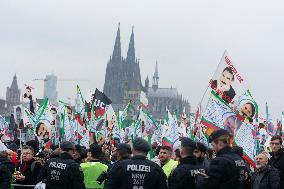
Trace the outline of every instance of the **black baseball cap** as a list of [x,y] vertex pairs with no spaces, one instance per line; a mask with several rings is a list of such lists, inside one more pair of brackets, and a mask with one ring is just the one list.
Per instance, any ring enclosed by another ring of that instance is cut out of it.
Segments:
[[62,142],[60,146],[61,149],[64,150],[74,150],[75,149],[75,145],[71,142],[67,141],[63,142]]
[[149,152],[150,150],[150,146],[148,142],[142,138],[136,138],[135,140],[134,138],[133,145],[133,149],[139,151],[145,152]]
[[222,136],[230,136],[230,134],[227,130],[223,129],[218,129],[220,130],[217,130],[213,132],[212,133],[209,137],[209,143],[211,143],[215,140]]
[[195,149],[196,148],[197,148],[196,142],[191,139],[186,137],[182,137],[180,141],[181,141],[181,147],[191,147]]
[[129,144],[125,143],[121,143],[117,145],[116,150],[126,151],[127,152],[131,153],[131,146]]

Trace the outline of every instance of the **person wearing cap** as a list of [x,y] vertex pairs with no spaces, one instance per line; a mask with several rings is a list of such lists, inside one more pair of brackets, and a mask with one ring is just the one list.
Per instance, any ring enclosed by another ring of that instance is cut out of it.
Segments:
[[180,148],[181,157],[179,165],[177,166],[171,174],[168,181],[169,181],[169,188],[172,189],[187,189],[196,188],[196,180],[195,178],[198,173],[204,174],[205,172],[204,166],[200,165],[197,160],[195,156],[193,154],[197,146],[195,142],[189,138],[183,137],[181,139],[181,150]]
[[89,151],[88,156],[89,161],[85,163],[81,163],[80,165],[83,171],[84,175],[84,182],[87,189],[90,188],[94,188],[98,189],[100,188],[104,188],[104,182],[97,182],[98,177],[104,172],[106,172],[108,168],[108,165],[105,164],[100,160],[102,156],[102,148],[97,144],[91,144],[90,147]]
[[198,163],[199,163],[204,166],[206,170],[207,170],[207,169],[209,166],[209,162],[206,158],[207,147],[202,143],[200,142],[198,142],[196,143],[197,147],[194,151],[194,155],[197,159]]
[[115,151],[113,152],[113,156],[115,160],[115,162],[111,165],[109,167],[107,172],[105,172],[101,173],[101,174],[97,180],[98,182],[102,182],[104,181],[108,182],[108,177],[109,173],[108,173],[112,168],[113,166],[121,161],[130,159],[131,157],[132,152],[131,151],[131,146],[129,144],[125,143],[119,143],[116,147]]
[[205,189],[243,189],[246,176],[244,175],[245,171],[245,163],[243,159],[237,154],[232,151],[230,144],[231,137],[228,131],[223,129],[214,131],[209,138],[209,142],[212,143],[212,147],[216,154],[216,158],[212,159],[210,165],[208,169],[207,176],[208,176],[203,183],[200,188]]
[[74,161],[78,163],[79,164],[83,163],[81,155],[82,151],[82,147],[80,145],[76,144],[75,147],[74,154],[73,152],[73,157]]
[[73,143],[66,141],[67,142],[62,142],[60,146],[61,152],[60,156],[59,157],[48,160],[42,169],[39,175],[38,180],[40,181],[44,181],[46,184],[46,189],[85,189],[84,178],[83,172],[82,171],[78,163],[75,162],[72,157],[73,153],[74,153],[75,147]]
[[147,189],[167,189],[166,176],[163,171],[158,165],[151,161],[147,159],[147,155],[150,149],[150,146],[147,141],[141,138],[137,138],[133,141],[132,150],[133,156],[131,159],[125,160],[120,161],[114,164],[112,168],[109,172],[108,181],[105,186],[106,189],[124,189],[129,188],[138,189],[142,188]]
[[119,144],[118,144],[115,150],[115,159],[118,161],[126,160],[131,158],[131,154],[132,154],[131,150],[131,146],[129,144],[125,143],[121,143]]
[[178,164],[178,162],[172,159],[171,160],[172,154],[172,148],[169,146],[161,146],[160,150],[159,155],[160,164],[163,170],[167,177],[168,178],[171,173]]

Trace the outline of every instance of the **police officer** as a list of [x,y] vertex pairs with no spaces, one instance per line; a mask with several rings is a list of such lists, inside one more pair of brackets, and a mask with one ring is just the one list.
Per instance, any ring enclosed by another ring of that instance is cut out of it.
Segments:
[[73,152],[74,154],[75,146],[70,142],[63,142],[60,147],[62,152],[61,153],[58,158],[53,158],[47,161],[47,162],[42,169],[40,174],[39,176],[39,180],[44,181],[45,181],[46,185],[46,189],[85,189],[83,172],[80,168],[79,164],[75,162],[72,158]]
[[125,143],[119,143],[116,148],[115,151],[115,157],[116,155],[115,159],[118,161],[127,160],[125,159],[130,159],[131,157],[132,152],[131,151],[131,146],[129,144]]
[[97,177],[97,182],[100,183],[104,182],[105,180],[105,185],[107,185],[108,179],[108,173],[112,168],[114,165],[121,161],[126,160],[131,158],[131,154],[132,154],[131,150],[131,146],[129,144],[125,143],[119,143],[116,147],[115,152],[114,150],[113,156],[115,160],[115,162],[111,165],[108,168],[107,172],[105,171],[104,170],[98,178]]
[[182,136],[181,141],[181,150],[180,148],[181,156],[180,163],[172,173],[169,178],[169,188],[172,189],[194,189],[196,184],[196,179],[197,175],[201,174],[205,174],[205,170],[203,165],[199,164],[195,156],[193,155],[194,151],[197,147],[196,143],[192,140],[188,138]]
[[108,181],[105,185],[105,188],[110,189],[167,189],[166,177],[162,169],[158,165],[151,161],[147,159],[147,155],[150,149],[150,147],[147,141],[141,138],[136,138],[133,142],[133,146],[132,150],[133,156],[130,160],[123,160],[118,162],[114,164],[113,168],[109,172],[109,176]]
[[233,152],[230,146],[230,136],[229,132],[223,129],[215,131],[211,134],[209,138],[209,142],[212,143],[213,149],[216,153],[216,158],[212,159],[207,173],[208,177],[205,181],[200,188],[205,189],[242,189],[244,185],[245,176],[243,172],[245,168],[245,162],[240,156]]

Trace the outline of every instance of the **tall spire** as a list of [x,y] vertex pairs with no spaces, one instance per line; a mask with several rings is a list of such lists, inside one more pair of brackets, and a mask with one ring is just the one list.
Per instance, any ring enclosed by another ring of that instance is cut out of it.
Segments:
[[158,72],[158,64],[156,60],[156,63],[154,76],[155,77],[158,79],[159,79]]
[[132,31],[129,44],[129,48],[128,49],[126,61],[130,63],[133,62],[135,62],[135,50],[134,35],[134,26],[132,26]]
[[155,72],[153,78],[152,88],[155,90],[159,89],[158,88],[159,77],[158,74],[158,64],[156,60]]
[[113,52],[112,58],[114,61],[118,61],[116,60],[120,61],[121,59],[121,49],[120,34],[120,23],[118,23],[118,28],[116,38],[114,47]]
[[149,87],[149,79],[148,74],[145,80],[145,88],[148,89]]
[[11,89],[15,89],[18,90],[17,78],[16,73],[13,78],[12,84],[11,85]]

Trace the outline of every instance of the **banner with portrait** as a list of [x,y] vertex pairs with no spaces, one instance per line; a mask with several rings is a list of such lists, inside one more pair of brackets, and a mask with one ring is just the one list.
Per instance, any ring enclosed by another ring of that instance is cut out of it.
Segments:
[[208,89],[204,95],[201,104],[201,126],[205,131],[205,133],[208,137],[214,130],[221,129],[226,129],[234,138],[235,144],[243,147],[245,156],[249,163],[253,164],[254,153],[255,149],[255,135],[258,113],[258,106],[247,87],[244,77],[233,62],[231,58],[225,50],[217,69],[209,83]]

